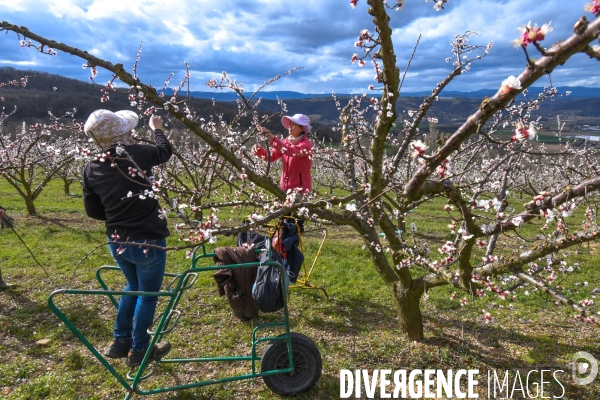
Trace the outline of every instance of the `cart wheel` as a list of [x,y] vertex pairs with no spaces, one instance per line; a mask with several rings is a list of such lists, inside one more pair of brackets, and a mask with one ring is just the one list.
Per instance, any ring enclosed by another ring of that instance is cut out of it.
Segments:
[[[291,335],[294,372],[263,376],[264,383],[275,393],[284,396],[289,396],[306,392],[313,388],[321,376],[322,368],[322,359],[319,350],[312,340],[303,334],[291,332]],[[265,348],[262,355],[261,371],[264,372],[272,370],[288,368],[289,364],[286,340],[272,340]]]
[[240,320],[245,322],[253,319],[253,317],[240,310],[232,309],[232,311],[235,317],[236,317]]

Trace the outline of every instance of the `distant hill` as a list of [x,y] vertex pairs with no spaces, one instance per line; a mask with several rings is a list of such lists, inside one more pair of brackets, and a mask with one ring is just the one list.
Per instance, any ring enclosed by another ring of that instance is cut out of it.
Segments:
[[[81,122],[85,120],[89,114],[98,109],[121,110],[131,110],[139,112],[136,108],[131,106],[126,93],[111,93],[109,101],[101,102],[101,85],[94,84],[88,81],[82,81],[44,72],[28,70],[20,70],[10,67],[0,67],[0,84],[15,80],[19,82],[22,77],[30,76],[26,87],[9,85],[0,88],[0,97],[5,100],[0,102],[0,111],[4,108],[6,113],[11,113],[16,106],[16,113],[4,122],[5,130],[13,130],[18,128],[23,121],[28,123],[37,122],[47,123],[49,119],[49,112],[58,117],[63,116],[65,112],[77,109],[74,120]],[[232,121],[238,111],[236,103],[221,101],[213,101],[209,99],[192,97],[189,104],[200,116],[208,120],[212,117],[222,116],[224,122]],[[315,134],[319,137],[336,138],[336,134],[330,127],[316,121],[313,125]],[[278,117],[262,124],[275,132],[283,132]],[[247,116],[238,121],[241,127],[246,129],[251,123],[251,116]]]
[[[308,94],[291,91],[261,91],[255,98],[260,98],[270,100],[277,100],[278,98],[284,100],[290,100],[312,98],[331,98],[331,93],[321,94]],[[217,101],[224,101],[228,102],[237,100],[239,98],[236,92],[219,90],[217,91],[191,91],[190,95],[197,98],[209,99],[213,99]],[[349,94],[341,94],[341,96],[352,96]],[[173,92],[167,89],[166,93],[171,93]],[[251,92],[247,94],[250,96]]]
[[[18,70],[11,67],[0,67],[0,83],[4,83],[27,75],[31,76],[27,88],[7,86],[0,88],[0,96],[5,99],[0,104],[9,113],[16,105],[17,113],[4,123],[6,129],[13,129],[22,122],[48,122],[48,111],[57,116],[76,108],[75,120],[82,121],[95,109],[106,108],[115,111],[121,109],[132,109],[126,94],[111,94],[109,102],[101,103],[101,86],[90,83],[43,72]],[[270,114],[280,112],[282,108],[275,99],[279,98],[285,100],[289,114],[302,113],[310,116],[316,137],[330,138],[335,141],[339,140],[339,132],[332,129],[339,123],[339,111],[330,94],[306,94],[290,91],[261,92],[262,101],[258,108],[259,113]],[[557,88],[563,93],[570,91],[570,96],[561,95],[550,101],[542,102],[539,109],[534,111],[534,115],[541,116],[547,120],[556,118],[557,114],[572,120],[585,119],[600,120],[600,88],[575,87],[571,88]],[[466,118],[477,110],[483,98],[495,94],[493,90],[482,90],[473,92],[448,92],[433,103],[430,115],[436,117],[439,121],[438,129],[448,132],[455,130]],[[201,116],[207,119],[222,114],[224,121],[231,121],[237,112],[237,104],[231,102],[237,98],[234,93],[221,91],[213,92],[192,92],[190,106]],[[403,93],[397,104],[398,113],[418,109],[424,96],[430,92]],[[284,133],[278,118],[277,116],[264,125],[275,132]],[[352,94],[335,94],[342,105],[346,104]],[[248,116],[239,121],[241,128],[249,127],[252,119]],[[528,98],[535,98],[542,88],[530,88]]]
[[[331,98],[331,93],[322,93],[318,94],[312,93],[303,93],[291,91],[262,91],[256,96],[271,100],[275,100],[278,98],[284,100],[291,100],[313,98]],[[558,92],[562,94],[570,92],[569,98],[600,98],[600,88],[578,87],[558,87]],[[440,97],[443,98],[454,98],[481,99],[493,96],[497,90],[487,89],[468,92],[452,91],[444,91]],[[212,99],[219,101],[235,101],[238,97],[236,93],[219,90],[220,91],[191,91],[190,95],[197,98]],[[432,91],[424,91],[420,92],[402,92],[401,97],[426,97],[430,95]],[[529,87],[528,93],[537,93],[542,91],[543,87]],[[353,94],[343,93],[335,93],[339,97],[349,97]],[[520,98],[525,96],[519,96]]]
[[[600,98],[600,88],[581,87],[577,86],[578,87],[557,87],[559,94],[564,94],[570,91],[569,98]],[[481,99],[493,96],[498,90],[485,89],[469,92],[453,91],[444,91],[440,97],[447,98],[460,98]],[[429,96],[432,92],[426,92],[404,93],[404,96]],[[539,93],[542,92],[543,87],[530,87],[527,91],[531,94]],[[517,98],[524,98],[522,95]]]
[[[579,99],[568,96],[542,102],[539,109],[533,111],[533,116],[540,116],[545,120],[556,120],[556,116],[560,115],[562,119],[572,119],[589,118],[597,120],[600,124],[600,98]],[[478,109],[481,103],[481,99],[467,98],[441,98],[432,104],[429,115],[439,119],[438,129],[447,132],[453,131]],[[297,99],[285,101],[289,110],[290,114],[299,113],[306,114],[313,120],[329,126],[335,126],[339,120],[339,112],[332,98],[315,98]],[[398,114],[411,110],[418,110],[422,101],[422,97],[401,97],[397,103]],[[279,104],[274,100],[262,100],[259,109],[272,112],[279,109]],[[343,107],[350,97],[337,96],[337,98]]]

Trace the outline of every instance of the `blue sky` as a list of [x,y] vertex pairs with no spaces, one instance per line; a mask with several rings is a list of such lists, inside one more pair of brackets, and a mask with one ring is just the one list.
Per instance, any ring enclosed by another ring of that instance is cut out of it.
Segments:
[[[132,68],[141,41],[143,46],[138,73],[143,82],[161,87],[172,71],[174,83],[178,83],[185,71],[184,60],[191,65],[191,90],[208,91],[207,80],[220,77],[222,70],[251,90],[270,78],[293,67],[307,68],[272,84],[268,90],[291,90],[306,93],[364,93],[373,81],[374,73],[370,63],[361,69],[350,62],[353,53],[362,54],[354,45],[361,29],[374,30],[365,0],[359,0],[358,8],[352,9],[348,0],[162,0],[0,0],[0,19],[27,27],[37,34],[77,47],[114,63],[122,63],[128,69]],[[587,0],[450,0],[442,11],[436,12],[431,1],[407,0],[403,11],[390,11],[399,68],[403,71],[419,33],[422,39],[403,88],[405,92],[429,90],[450,71],[451,65],[444,60],[451,55],[450,39],[471,29],[480,35],[470,43],[484,45],[494,42],[490,55],[473,66],[470,72],[458,78],[448,89],[466,91],[497,87],[508,75],[518,75],[525,65],[524,53],[510,42],[519,36],[517,28],[529,22],[540,25],[551,21],[553,28],[546,41],[546,45],[569,36],[576,21],[581,15],[594,16],[582,10]],[[84,80],[88,79],[89,72],[83,69],[81,59],[62,53],[55,57],[44,56],[32,50],[20,47],[15,34],[0,35],[0,66],[39,70]],[[551,76],[556,86],[577,86],[600,87],[597,62],[579,54]],[[105,83],[109,78],[109,74],[101,74],[96,82]],[[536,86],[543,86],[549,82],[543,77]]]

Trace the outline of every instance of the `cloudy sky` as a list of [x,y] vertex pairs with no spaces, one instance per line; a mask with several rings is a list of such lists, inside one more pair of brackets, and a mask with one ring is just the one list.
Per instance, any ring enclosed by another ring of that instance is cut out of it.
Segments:
[[[255,88],[268,79],[293,67],[306,68],[276,82],[268,90],[289,90],[307,93],[364,93],[373,81],[374,73],[370,62],[363,69],[350,63],[352,55],[363,51],[353,46],[361,29],[374,29],[364,0],[354,10],[346,0],[46,0],[0,0],[0,19],[23,26],[40,35],[77,47],[114,63],[121,63],[131,70],[141,41],[143,46],[138,72],[143,82],[161,87],[170,74],[174,73],[173,82],[178,83],[185,71],[184,61],[191,65],[191,90],[207,91],[206,82],[226,71],[230,77],[244,83],[248,90]],[[451,55],[450,39],[469,30],[480,34],[469,43],[484,45],[494,42],[490,55],[473,66],[471,71],[454,82],[448,89],[466,91],[497,87],[508,75],[518,75],[526,65],[522,49],[515,49],[511,42],[519,36],[517,28],[529,22],[540,25],[551,21],[553,29],[544,44],[549,45],[570,35],[574,24],[581,15],[594,16],[582,10],[587,0],[452,0],[439,13],[432,8],[434,3],[423,0],[407,0],[403,11],[389,11],[399,67],[403,70],[420,33],[422,37],[404,86],[404,92],[429,90],[450,71],[451,65],[444,60]],[[83,69],[81,60],[61,52],[55,57],[44,56],[30,49],[20,47],[15,34],[0,35],[0,65],[44,71],[84,80],[88,80],[89,72]],[[597,62],[579,54],[552,74],[554,85],[600,87]],[[109,75],[100,75],[97,81],[102,84],[109,79]],[[536,85],[543,86],[549,81],[543,77]]]

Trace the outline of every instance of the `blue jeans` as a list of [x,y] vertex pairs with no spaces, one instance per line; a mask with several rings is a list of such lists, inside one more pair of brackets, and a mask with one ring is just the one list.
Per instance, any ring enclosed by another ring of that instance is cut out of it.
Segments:
[[[165,272],[166,256],[166,251],[141,245],[127,245],[109,244],[109,249],[116,263],[122,271],[126,278],[127,284],[125,291],[134,291],[159,292]],[[123,295],[120,299],[114,329],[114,338],[119,339],[132,339],[132,348],[138,352],[146,349],[150,340],[150,336],[147,332],[153,322],[158,296],[129,296]],[[166,238],[150,240],[136,240],[132,243],[144,243],[166,247]]]

